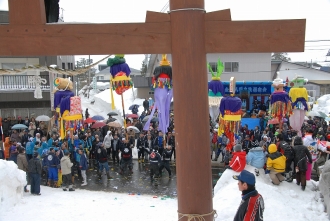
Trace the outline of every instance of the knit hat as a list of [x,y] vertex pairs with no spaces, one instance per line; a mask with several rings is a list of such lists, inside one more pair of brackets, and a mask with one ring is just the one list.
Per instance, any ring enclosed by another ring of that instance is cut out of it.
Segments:
[[64,155],[67,156],[71,155],[70,154],[70,152],[69,151],[65,151]]
[[39,153],[38,155],[38,152],[34,152],[33,156],[34,158],[38,157]]
[[237,152],[242,151],[242,146],[239,144],[238,144],[234,146],[234,151]]

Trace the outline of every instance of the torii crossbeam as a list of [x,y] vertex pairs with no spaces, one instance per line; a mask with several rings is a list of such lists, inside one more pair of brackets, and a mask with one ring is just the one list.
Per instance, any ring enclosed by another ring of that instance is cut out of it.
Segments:
[[[207,87],[206,58],[206,53],[300,52],[304,51],[305,31],[305,19],[293,20],[249,21],[231,21],[230,11],[227,10],[205,13],[204,0],[170,0],[170,14],[147,12],[146,23],[106,24],[46,24],[46,19],[44,7],[44,0],[9,0],[9,25],[0,25],[0,56],[62,55],[111,54],[119,53],[124,54],[172,54],[172,62],[175,106],[175,122],[177,161],[178,212],[180,217],[184,214],[200,214],[208,221],[213,220],[211,165],[210,160]],[[180,220],[188,220],[187,215]]]

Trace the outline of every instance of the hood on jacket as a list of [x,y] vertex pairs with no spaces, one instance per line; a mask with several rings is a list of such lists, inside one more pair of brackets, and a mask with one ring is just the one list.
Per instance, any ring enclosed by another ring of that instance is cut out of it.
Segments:
[[265,150],[261,147],[255,147],[249,150],[250,151],[261,151]]
[[111,132],[112,131],[107,131],[107,136],[110,136]]
[[61,158],[61,162],[68,160],[70,160],[69,156],[64,156]]
[[268,148],[268,152],[271,154],[271,153],[275,153],[277,150],[277,146],[274,144],[270,144]]

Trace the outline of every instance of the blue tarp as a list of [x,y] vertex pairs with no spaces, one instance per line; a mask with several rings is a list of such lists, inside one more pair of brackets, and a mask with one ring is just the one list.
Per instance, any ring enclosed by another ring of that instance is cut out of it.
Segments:
[[248,125],[248,129],[250,130],[255,128],[255,126],[259,126],[260,129],[259,123],[260,119],[258,118],[242,118],[241,120],[241,124],[243,127],[246,123]]

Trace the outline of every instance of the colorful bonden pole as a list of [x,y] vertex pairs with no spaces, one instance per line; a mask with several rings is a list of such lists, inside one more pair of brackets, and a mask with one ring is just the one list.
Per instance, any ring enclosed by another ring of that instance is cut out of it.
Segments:
[[[123,110],[124,126],[126,129],[125,109],[123,95],[124,92],[133,87],[133,83],[129,75],[130,75],[131,71],[125,59],[123,54],[118,54],[113,58],[109,58],[106,65],[110,66],[110,70],[111,78],[110,82],[111,84],[111,90],[115,91],[118,95],[121,95],[122,107]],[[112,106],[113,107],[114,107],[114,103],[113,92],[111,92]]]

